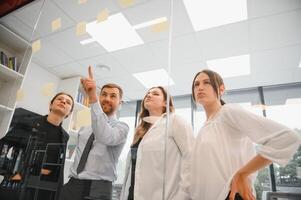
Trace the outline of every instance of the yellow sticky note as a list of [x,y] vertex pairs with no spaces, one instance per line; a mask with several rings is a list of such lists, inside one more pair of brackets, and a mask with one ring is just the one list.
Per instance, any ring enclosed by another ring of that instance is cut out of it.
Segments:
[[97,18],[97,22],[99,23],[108,19],[109,15],[109,10],[107,9],[102,10],[98,15]]
[[154,32],[163,32],[168,30],[169,23],[166,21],[164,22],[163,22],[156,24],[152,26],[151,27],[151,31]]
[[48,83],[44,85],[43,84],[42,90],[42,92],[41,90],[43,96],[49,97],[54,95],[54,83]]
[[41,41],[39,40],[37,40],[33,42],[32,45],[32,52],[35,53],[41,49]]
[[128,7],[133,5],[134,4],[134,0],[119,0],[119,4],[123,7]]
[[76,122],[76,129],[79,129],[80,127],[87,126],[91,125],[91,113],[90,109],[87,108],[82,110],[78,112],[77,111]]
[[86,22],[81,22],[77,24],[76,31],[76,35],[79,36],[80,36],[86,33]]
[[16,101],[18,102],[23,101],[25,97],[25,93],[24,90],[20,89],[17,91],[16,97]]
[[52,32],[53,32],[59,29],[60,27],[61,29],[61,20],[62,19],[58,18],[52,21]]
[[87,1],[88,0],[78,0],[78,4],[85,4]]

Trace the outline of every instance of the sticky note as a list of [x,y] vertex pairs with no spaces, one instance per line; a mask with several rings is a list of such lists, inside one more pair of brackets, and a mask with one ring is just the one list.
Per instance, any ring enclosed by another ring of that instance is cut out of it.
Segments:
[[89,108],[87,108],[82,110],[78,112],[77,111],[76,122],[76,129],[79,129],[80,127],[87,126],[91,125],[91,112]]
[[52,32],[53,32],[59,29],[60,27],[61,29],[61,20],[62,19],[58,18],[52,21]]
[[83,4],[87,3],[87,0],[78,0],[78,4]]
[[162,22],[157,24],[156,24],[152,26],[151,27],[151,31],[154,32],[162,32],[167,31],[169,27],[168,28],[169,24],[168,22]]
[[76,35],[79,36],[84,35],[86,32],[86,22],[79,22],[76,27]]
[[16,97],[16,101],[18,102],[23,101],[25,97],[25,93],[23,89],[19,89],[17,92]]
[[107,9],[102,10],[98,15],[97,18],[97,22],[99,23],[104,21],[108,19],[109,15],[109,10]]
[[43,96],[49,97],[53,95],[54,95],[54,83],[48,83],[44,85],[43,84],[42,90],[42,92],[41,90]]
[[41,49],[41,41],[39,40],[37,40],[33,42],[32,45],[32,52],[35,53]]
[[123,7],[128,7],[133,5],[134,4],[134,0],[119,0],[119,4]]

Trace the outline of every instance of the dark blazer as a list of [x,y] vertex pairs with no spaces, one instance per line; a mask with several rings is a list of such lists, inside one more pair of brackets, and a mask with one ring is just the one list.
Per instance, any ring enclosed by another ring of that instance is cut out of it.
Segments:
[[[5,137],[4,137],[0,140],[13,146],[26,147],[27,144],[29,140],[29,137],[33,135],[35,136],[41,141],[45,144],[47,144],[47,142],[43,134],[43,127],[46,122],[47,118],[47,114],[46,116],[30,117],[25,118],[16,120],[12,123],[10,128],[8,132]],[[64,147],[63,154],[62,165],[64,166],[65,162],[66,152],[67,143],[69,138],[69,136],[65,130],[63,129],[61,125],[60,126],[60,130],[62,134],[62,143],[65,144],[65,149]],[[58,184],[58,188],[56,196],[59,196],[60,190],[62,188],[64,180],[64,169],[63,167],[60,171],[59,179]],[[26,166],[23,167],[26,168]]]

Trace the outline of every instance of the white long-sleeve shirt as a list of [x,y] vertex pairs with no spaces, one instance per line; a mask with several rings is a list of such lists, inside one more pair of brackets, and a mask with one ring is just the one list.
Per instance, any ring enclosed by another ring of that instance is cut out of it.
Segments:
[[[162,199],[163,191],[163,183],[165,188],[165,200],[172,200],[183,199],[187,194],[187,190],[185,190],[184,176],[188,174],[189,166],[190,150],[193,142],[192,127],[180,117],[172,113],[170,114],[169,123],[168,136],[166,141],[166,114],[163,114],[152,126],[144,136],[139,145],[137,153],[137,157],[135,173],[134,198],[136,200],[153,200]],[[131,182],[131,168],[130,155],[128,155],[125,177],[123,187],[120,198],[120,200],[127,200],[129,189]],[[166,161],[164,159],[165,155],[164,142],[166,142]],[[164,172],[164,165],[166,168],[165,177],[165,181],[163,180]]]
[[[92,126],[83,127],[79,132],[78,136],[78,140],[75,151],[75,158],[73,163],[70,169],[70,176],[74,178],[80,179],[99,180],[103,180],[114,181],[117,179],[116,168],[117,162],[123,147],[126,141],[127,136],[129,129],[127,124],[116,119],[116,116],[108,117],[103,111],[101,107],[98,102],[91,104],[91,114]],[[86,164],[84,169],[81,173],[77,174],[77,168],[83,151],[90,136],[93,131],[95,138],[92,148],[89,153]]]
[[[192,151],[192,159],[189,188],[192,200],[224,200],[229,192],[232,178],[235,173],[258,153],[262,156],[282,166],[286,164],[299,147],[300,143],[300,137],[290,129],[280,124],[266,118],[254,114],[245,110],[237,105],[225,104],[212,119],[206,122],[199,132]],[[256,153],[254,143],[258,144],[258,152]],[[253,182],[256,175],[251,177]]]

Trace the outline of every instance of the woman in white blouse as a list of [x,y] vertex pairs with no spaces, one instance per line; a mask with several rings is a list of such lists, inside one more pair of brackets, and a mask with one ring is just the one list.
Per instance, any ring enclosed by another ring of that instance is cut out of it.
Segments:
[[[201,104],[206,112],[207,120],[199,132],[192,150],[192,162],[189,187],[190,195],[193,200],[223,200],[227,198],[231,200],[241,198],[245,200],[255,199],[253,186],[253,182],[257,171],[274,162],[282,166],[287,164],[289,160],[296,151],[300,144],[300,137],[290,129],[280,124],[263,117],[253,114],[243,109],[237,105],[225,104],[221,98],[225,90],[223,81],[219,74],[210,70],[204,70],[196,74],[193,81],[192,88],[192,94],[196,103]],[[259,145],[256,153],[254,143]]]
[[139,117],[139,124],[135,131],[134,139],[128,156],[124,181],[120,199],[123,200],[156,200],[162,199],[164,193],[164,200],[170,200],[183,199],[187,193],[183,184],[184,176],[188,174],[188,165],[191,145],[193,138],[191,126],[179,116],[174,114],[174,107],[171,97],[169,103],[169,109],[170,113],[167,126],[166,104],[167,100],[167,94],[162,86],[150,88],[141,103],[141,111]]

